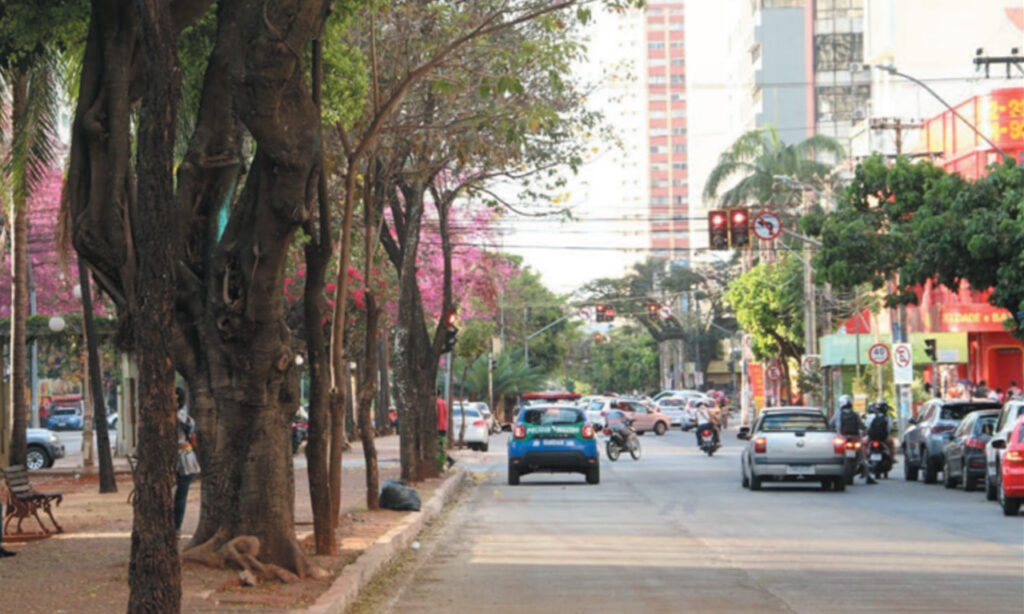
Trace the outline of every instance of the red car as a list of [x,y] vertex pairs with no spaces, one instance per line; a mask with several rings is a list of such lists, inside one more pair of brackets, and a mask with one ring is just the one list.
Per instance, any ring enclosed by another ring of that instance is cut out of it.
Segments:
[[993,441],[993,447],[1004,449],[998,492],[998,498],[1005,516],[1017,516],[1024,498],[1024,418],[1017,421],[1005,440],[997,440]]

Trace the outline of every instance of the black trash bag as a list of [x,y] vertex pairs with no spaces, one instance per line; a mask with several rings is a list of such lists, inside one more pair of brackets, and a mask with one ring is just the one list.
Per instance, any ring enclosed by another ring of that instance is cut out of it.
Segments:
[[419,511],[421,507],[421,500],[417,491],[413,488],[405,484],[402,480],[396,479],[389,479],[384,482],[381,488],[379,500],[379,504],[381,508],[401,511]]

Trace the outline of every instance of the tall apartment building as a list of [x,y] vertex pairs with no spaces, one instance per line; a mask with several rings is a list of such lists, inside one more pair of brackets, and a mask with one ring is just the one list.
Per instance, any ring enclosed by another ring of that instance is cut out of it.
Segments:
[[653,1],[647,3],[646,22],[647,64],[646,68],[647,124],[649,151],[649,204],[651,249],[655,256],[673,259],[687,256],[690,245],[690,214],[688,172],[686,76],[685,5],[680,1]]

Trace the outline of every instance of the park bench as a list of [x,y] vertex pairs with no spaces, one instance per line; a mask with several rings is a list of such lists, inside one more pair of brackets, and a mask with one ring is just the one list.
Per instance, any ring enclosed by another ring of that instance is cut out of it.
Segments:
[[6,500],[5,517],[3,521],[4,532],[7,533],[8,526],[14,518],[18,519],[16,533],[22,533],[21,526],[23,520],[29,516],[34,516],[44,533],[48,534],[51,532],[42,522],[38,513],[40,509],[46,512],[58,533],[64,532],[53,516],[51,505],[58,505],[62,502],[63,494],[59,492],[53,493],[45,493],[37,491],[29,484],[27,468],[23,465],[14,465],[2,469],[6,487],[4,491],[0,492]]

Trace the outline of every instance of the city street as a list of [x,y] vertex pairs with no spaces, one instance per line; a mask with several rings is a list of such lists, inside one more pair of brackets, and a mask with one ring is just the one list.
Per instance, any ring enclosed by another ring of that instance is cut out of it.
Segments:
[[374,605],[373,611],[410,613],[485,612],[851,612],[874,611],[925,612],[1020,612],[1024,606],[1024,518],[1008,518],[982,495],[888,478],[875,487],[858,484],[841,493],[820,491],[816,485],[769,486],[756,493],[740,487],[739,442],[731,430],[724,436],[725,447],[710,459],[696,450],[693,434],[673,430],[663,437],[644,435],[641,461],[624,458],[613,464],[602,454],[601,485],[587,486],[581,475],[531,474],[517,488],[506,485],[504,435],[492,438],[490,454],[459,455],[464,466],[486,472],[487,480],[468,492],[462,504],[406,563],[405,586],[388,590],[390,598]]

